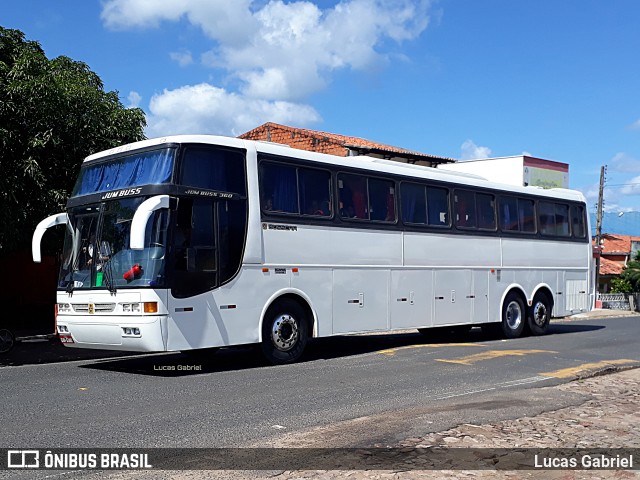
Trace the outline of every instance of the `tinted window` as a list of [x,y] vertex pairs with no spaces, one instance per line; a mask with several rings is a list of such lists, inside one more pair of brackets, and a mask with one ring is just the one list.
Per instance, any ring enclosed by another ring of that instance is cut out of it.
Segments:
[[298,168],[299,197],[302,215],[325,216],[331,216],[331,174],[327,171],[304,168]]
[[325,217],[330,217],[332,205],[331,186],[331,175],[328,171],[303,167],[296,167],[282,164],[263,162],[260,168],[260,178],[261,200],[262,209],[266,211]]
[[260,183],[261,189],[261,203],[263,210],[267,211],[299,214],[297,184],[297,173],[295,167],[280,164],[262,163]]
[[518,200],[514,197],[501,197],[499,209],[500,227],[502,231],[513,232],[519,232],[518,209]]
[[377,179],[369,179],[368,182],[370,219],[376,221],[391,222],[395,222],[395,186],[393,181]]
[[447,189],[435,187],[427,187],[428,224],[434,226],[447,226],[450,224],[449,215],[449,194]]
[[401,186],[402,208],[402,215],[404,223],[417,224],[427,224],[427,213],[426,190],[425,186],[408,183],[402,183]]
[[174,216],[174,222],[172,249],[173,276],[172,289],[174,296],[181,297],[203,292],[214,288],[217,284],[217,258],[215,228],[215,202],[209,199],[201,199],[181,198],[178,204],[178,208]]
[[187,147],[182,158],[180,181],[182,185],[212,190],[237,193],[245,196],[244,153],[239,151],[208,147]]
[[161,184],[170,182],[173,170],[174,160],[176,150],[173,148],[133,154],[125,157],[117,158],[103,162],[91,162],[82,166],[79,177],[75,185],[71,197],[150,184]]
[[569,236],[569,208],[567,205],[548,202],[539,202],[538,206],[539,214],[540,233],[547,236]]
[[369,219],[367,182],[365,177],[358,175],[339,174],[338,177],[339,199],[339,213],[342,218],[346,218]]
[[579,238],[585,238],[586,236],[584,209],[582,206],[571,206],[571,216],[572,232],[574,237]]
[[339,200],[339,213],[342,218],[362,219],[383,222],[395,222],[396,218],[395,211],[395,185],[393,181],[366,177],[360,175],[338,174]]
[[511,197],[500,197],[498,211],[501,231],[507,232],[536,233],[535,214],[535,204],[533,200]]
[[535,204],[533,200],[523,199],[518,199],[518,216],[519,220],[520,230],[525,233],[536,233],[535,214]]
[[484,230],[496,230],[495,198],[493,195],[481,193],[476,193],[476,206],[478,222],[478,228]]
[[449,226],[449,211],[448,190],[445,188],[434,187],[407,183],[403,183],[401,187],[402,199],[403,217],[404,223],[423,224],[433,226]]
[[474,192],[465,190],[456,190],[454,198],[455,218],[456,226],[460,228],[476,228],[477,224],[476,221],[476,207],[475,203]]

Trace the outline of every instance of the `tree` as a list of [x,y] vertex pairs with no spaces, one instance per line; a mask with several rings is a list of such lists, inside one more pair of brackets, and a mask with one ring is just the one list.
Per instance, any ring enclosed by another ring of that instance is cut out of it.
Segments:
[[92,153],[145,138],[143,131],[146,124],[144,113],[140,108],[127,109],[121,104],[117,92],[105,92],[100,78],[84,63],[62,56],[48,60],[38,42],[25,40],[23,31],[0,28],[0,255],[28,247],[34,228],[40,220],[53,213],[62,211],[75,181],[83,158]]
[[629,261],[625,267],[620,277],[621,280],[628,283],[631,288],[627,293],[636,292],[640,292],[640,251],[637,251],[632,261]]

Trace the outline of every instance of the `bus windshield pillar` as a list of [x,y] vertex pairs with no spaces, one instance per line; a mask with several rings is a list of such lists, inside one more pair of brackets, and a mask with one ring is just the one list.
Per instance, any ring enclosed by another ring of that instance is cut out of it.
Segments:
[[170,208],[170,197],[167,195],[159,195],[150,198],[141,203],[134,214],[131,225],[130,248],[139,250],[144,249],[145,234],[147,223],[153,212],[162,208]]
[[32,238],[32,258],[35,263],[41,263],[41,251],[40,246],[42,237],[48,228],[65,223],[69,226],[68,218],[66,213],[60,213],[48,217],[43,220],[37,225]]

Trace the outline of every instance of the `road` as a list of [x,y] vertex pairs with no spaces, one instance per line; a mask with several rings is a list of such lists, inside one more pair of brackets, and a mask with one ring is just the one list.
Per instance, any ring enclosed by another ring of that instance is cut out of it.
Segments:
[[[273,367],[264,365],[259,355],[249,348],[220,350],[210,362],[197,361],[180,354],[162,354],[110,359],[0,368],[2,395],[0,448],[70,448],[217,447],[299,445],[307,439],[307,445],[340,446],[381,444],[411,433],[414,428],[433,432],[465,422],[479,422],[525,415],[578,402],[578,397],[549,398],[535,388],[568,381],[581,373],[614,366],[640,366],[640,316],[551,323],[549,335],[504,341],[487,338],[477,328],[462,339],[432,340],[415,333],[348,336],[312,341],[302,363]],[[349,429],[332,430],[332,425],[350,425]],[[374,423],[357,421],[364,417],[375,419]]]

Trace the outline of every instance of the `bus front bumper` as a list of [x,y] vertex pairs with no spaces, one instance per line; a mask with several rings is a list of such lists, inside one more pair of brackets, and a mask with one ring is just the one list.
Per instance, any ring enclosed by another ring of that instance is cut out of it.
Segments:
[[67,316],[59,315],[57,319],[57,329],[60,340],[66,347],[142,352],[153,352],[166,351],[166,315],[134,317],[125,320],[121,318],[116,322],[104,316],[98,321],[93,317],[88,318],[73,316]]

